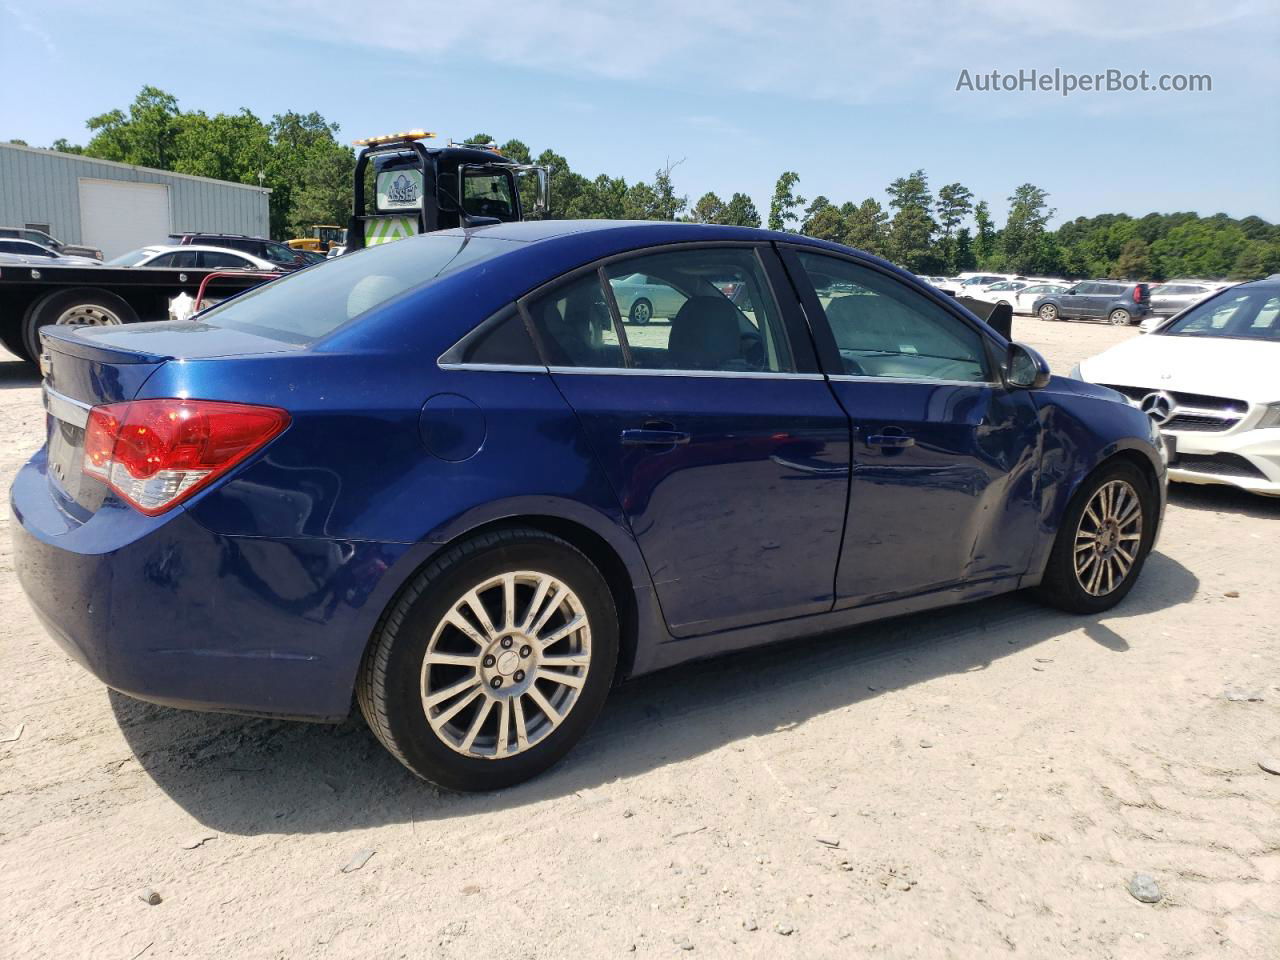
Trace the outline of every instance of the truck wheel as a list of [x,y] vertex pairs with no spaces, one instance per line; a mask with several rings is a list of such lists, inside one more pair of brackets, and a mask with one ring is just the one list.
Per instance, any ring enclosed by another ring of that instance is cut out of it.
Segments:
[[40,355],[39,329],[46,326],[57,325],[107,326],[138,321],[137,314],[126,301],[108,292],[91,288],[84,288],[53,293],[38,301],[28,310],[24,324],[23,336],[25,345],[32,360]]

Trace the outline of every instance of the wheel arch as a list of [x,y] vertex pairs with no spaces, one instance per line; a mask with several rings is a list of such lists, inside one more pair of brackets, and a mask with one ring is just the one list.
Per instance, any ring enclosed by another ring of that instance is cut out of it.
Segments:
[[1041,546],[1032,559],[1022,586],[1034,586],[1041,581],[1063,518],[1084,487],[1097,473],[1118,462],[1124,462],[1133,465],[1148,483],[1149,491],[1160,505],[1157,524],[1163,521],[1164,496],[1161,487],[1161,469],[1153,459],[1151,453],[1135,441],[1127,440],[1109,444],[1091,464],[1082,464],[1068,476],[1060,478],[1056,491],[1052,491],[1042,514],[1042,530],[1045,535],[1041,541]]

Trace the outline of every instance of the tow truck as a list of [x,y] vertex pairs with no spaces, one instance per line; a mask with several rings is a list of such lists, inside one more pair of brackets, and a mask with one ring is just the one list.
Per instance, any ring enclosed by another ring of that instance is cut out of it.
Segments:
[[353,141],[361,149],[355,168],[353,213],[347,233],[347,252],[437,230],[518,221],[546,213],[549,207],[549,176],[546,167],[519,163],[505,156],[492,144],[452,143],[441,145],[425,143],[437,136],[422,129]]
[[[436,134],[416,130],[355,141],[362,149],[357,158],[353,187],[353,211],[346,237],[348,252],[434,230],[521,220],[548,211],[549,183],[547,168],[514,162],[490,144],[427,144]],[[220,301],[270,279],[260,274],[235,274],[224,270],[97,266],[37,266],[0,262],[0,343],[21,358],[32,362],[39,354],[39,328],[52,324],[110,324],[167,319],[170,302],[181,295]]]

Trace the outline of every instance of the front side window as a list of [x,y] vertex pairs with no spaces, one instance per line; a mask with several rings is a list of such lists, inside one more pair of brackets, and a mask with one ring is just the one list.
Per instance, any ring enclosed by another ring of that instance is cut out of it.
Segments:
[[990,380],[983,335],[921,294],[893,278],[851,262],[819,254],[801,252],[797,256],[812,285],[821,292],[818,296],[838,349],[845,374],[881,378],[983,382]]
[[294,265],[296,261],[296,252],[282,244],[268,243],[263,245],[259,255],[270,262],[287,265]]
[[1158,331],[1160,335],[1215,337],[1280,341],[1280,323],[1276,320],[1280,311],[1280,296],[1271,288],[1262,287],[1250,289],[1234,289],[1206,300],[1192,308],[1174,323]]
[[761,263],[753,249],[740,247],[674,250],[615,261],[604,268],[605,286],[594,271],[529,302],[529,311],[551,366],[602,367],[662,371],[701,371],[735,374],[795,372],[795,365],[780,314]]

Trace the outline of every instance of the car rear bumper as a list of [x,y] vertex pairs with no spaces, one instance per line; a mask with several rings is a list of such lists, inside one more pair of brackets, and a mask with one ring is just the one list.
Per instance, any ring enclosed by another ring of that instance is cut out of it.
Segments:
[[1169,478],[1175,481],[1208,484],[1226,484],[1259,494],[1280,495],[1280,428],[1236,431],[1221,434],[1202,432],[1169,432],[1175,438],[1177,454],[1169,467]]
[[406,546],[300,538],[284,539],[230,537],[212,533],[180,508],[159,518],[148,518],[124,506],[105,506],[83,523],[70,519],[51,493],[42,451],[18,472],[10,494],[15,561],[19,580],[38,616],[60,647],[108,686],[137,698],[177,707],[326,720],[340,719],[349,712],[355,675],[367,640],[393,588],[385,574],[404,553]]

